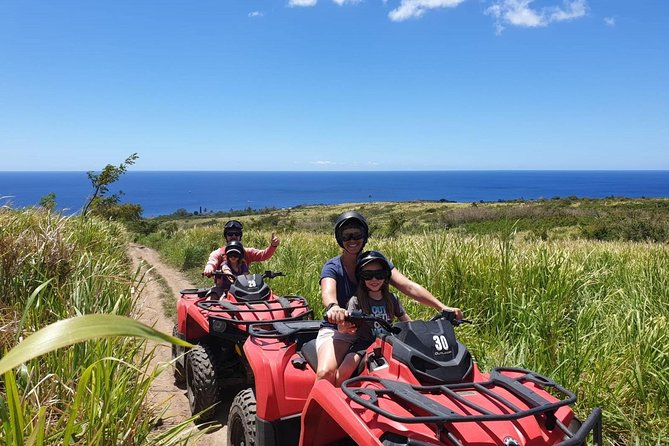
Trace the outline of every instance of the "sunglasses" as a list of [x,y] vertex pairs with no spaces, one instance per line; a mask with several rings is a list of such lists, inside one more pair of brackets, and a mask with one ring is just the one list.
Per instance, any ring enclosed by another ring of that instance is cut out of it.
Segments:
[[364,234],[360,232],[355,233],[345,234],[344,235],[343,233],[341,237],[342,241],[359,240],[360,240],[364,238]]
[[391,275],[389,271],[385,270],[365,270],[360,273],[360,277],[364,280],[370,280],[375,279],[380,280],[384,280],[388,279]]
[[241,237],[241,232],[229,232],[228,231],[227,236],[232,236]]

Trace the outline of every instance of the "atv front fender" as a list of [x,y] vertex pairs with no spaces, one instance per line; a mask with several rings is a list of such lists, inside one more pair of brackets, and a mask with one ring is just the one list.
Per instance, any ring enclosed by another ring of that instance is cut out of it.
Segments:
[[191,343],[195,343],[203,337],[209,334],[209,323],[207,315],[195,304],[202,299],[193,299],[182,297],[177,303],[177,330],[184,335],[184,339]]
[[300,445],[327,445],[345,438],[350,438],[359,446],[382,446],[382,444],[368,428],[361,418],[352,410],[346,397],[340,389],[336,388],[326,380],[318,380],[314,386],[304,408],[301,425]]

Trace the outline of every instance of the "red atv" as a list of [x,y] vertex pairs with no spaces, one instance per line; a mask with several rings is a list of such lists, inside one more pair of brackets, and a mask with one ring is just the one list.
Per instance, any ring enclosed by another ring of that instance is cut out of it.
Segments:
[[481,373],[466,347],[456,340],[454,326],[459,325],[452,313],[445,312],[429,321],[400,322],[391,326],[383,320],[360,314],[352,315],[350,320],[356,323],[375,323],[386,329],[367,350],[356,376],[346,380],[340,389],[323,380],[315,383],[316,357],[315,340],[320,321],[277,322],[253,325],[244,349],[257,378],[255,389],[245,389],[234,398],[228,419],[228,442],[230,446],[335,445],[433,446],[438,445],[497,445],[512,446],[583,445],[591,436],[593,444],[602,445],[601,409],[597,408],[581,424],[570,407],[576,400],[575,394],[549,379],[526,369],[498,367],[489,374]]
[[[196,345],[186,353],[184,347],[172,346],[172,354],[175,365],[175,382],[180,385],[185,384],[192,414],[200,413],[198,421],[209,421],[214,415],[213,405],[221,400],[226,387],[253,386],[254,377],[243,354],[242,347],[248,336],[248,325],[262,321],[292,321],[311,318],[313,313],[304,297],[298,296],[278,296],[273,294],[265,280],[284,275],[280,272],[266,271],[262,274],[239,275],[228,291],[225,298],[219,300],[216,296],[210,297],[211,289],[207,288],[182,290],[177,306],[177,323],[173,330],[173,335]],[[215,276],[221,276],[222,272],[216,271]]]

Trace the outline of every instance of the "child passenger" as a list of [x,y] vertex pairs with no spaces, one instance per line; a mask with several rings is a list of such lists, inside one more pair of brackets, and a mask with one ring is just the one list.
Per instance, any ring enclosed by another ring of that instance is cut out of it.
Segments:
[[223,285],[222,286],[224,291],[227,291],[235,280],[237,276],[247,274],[249,273],[249,269],[245,259],[245,251],[241,242],[237,241],[231,241],[226,244],[225,251],[225,259],[221,265],[221,271],[224,275]]
[[[357,310],[369,315],[383,319],[390,323],[396,318],[402,321],[411,321],[410,317],[406,313],[397,297],[389,291],[389,281],[392,269],[389,262],[384,255],[377,251],[368,251],[361,254],[357,262],[355,273],[358,285],[355,295],[350,298],[347,309],[349,313]],[[376,331],[380,328],[379,324],[369,322],[358,327],[351,346],[336,373],[335,380],[335,385],[340,386],[342,382],[349,378],[360,362],[365,350],[373,343],[376,337]],[[348,326],[341,331],[346,332]]]

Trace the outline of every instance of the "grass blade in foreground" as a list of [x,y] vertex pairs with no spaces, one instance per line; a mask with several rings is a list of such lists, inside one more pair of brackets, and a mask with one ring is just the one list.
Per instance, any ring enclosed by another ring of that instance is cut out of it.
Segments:
[[47,326],[30,336],[7,353],[0,361],[0,375],[27,361],[54,350],[80,342],[101,337],[128,336],[140,337],[160,342],[168,342],[189,347],[192,346],[184,341],[158,331],[137,321],[123,316],[104,314],[93,314],[62,320]]

